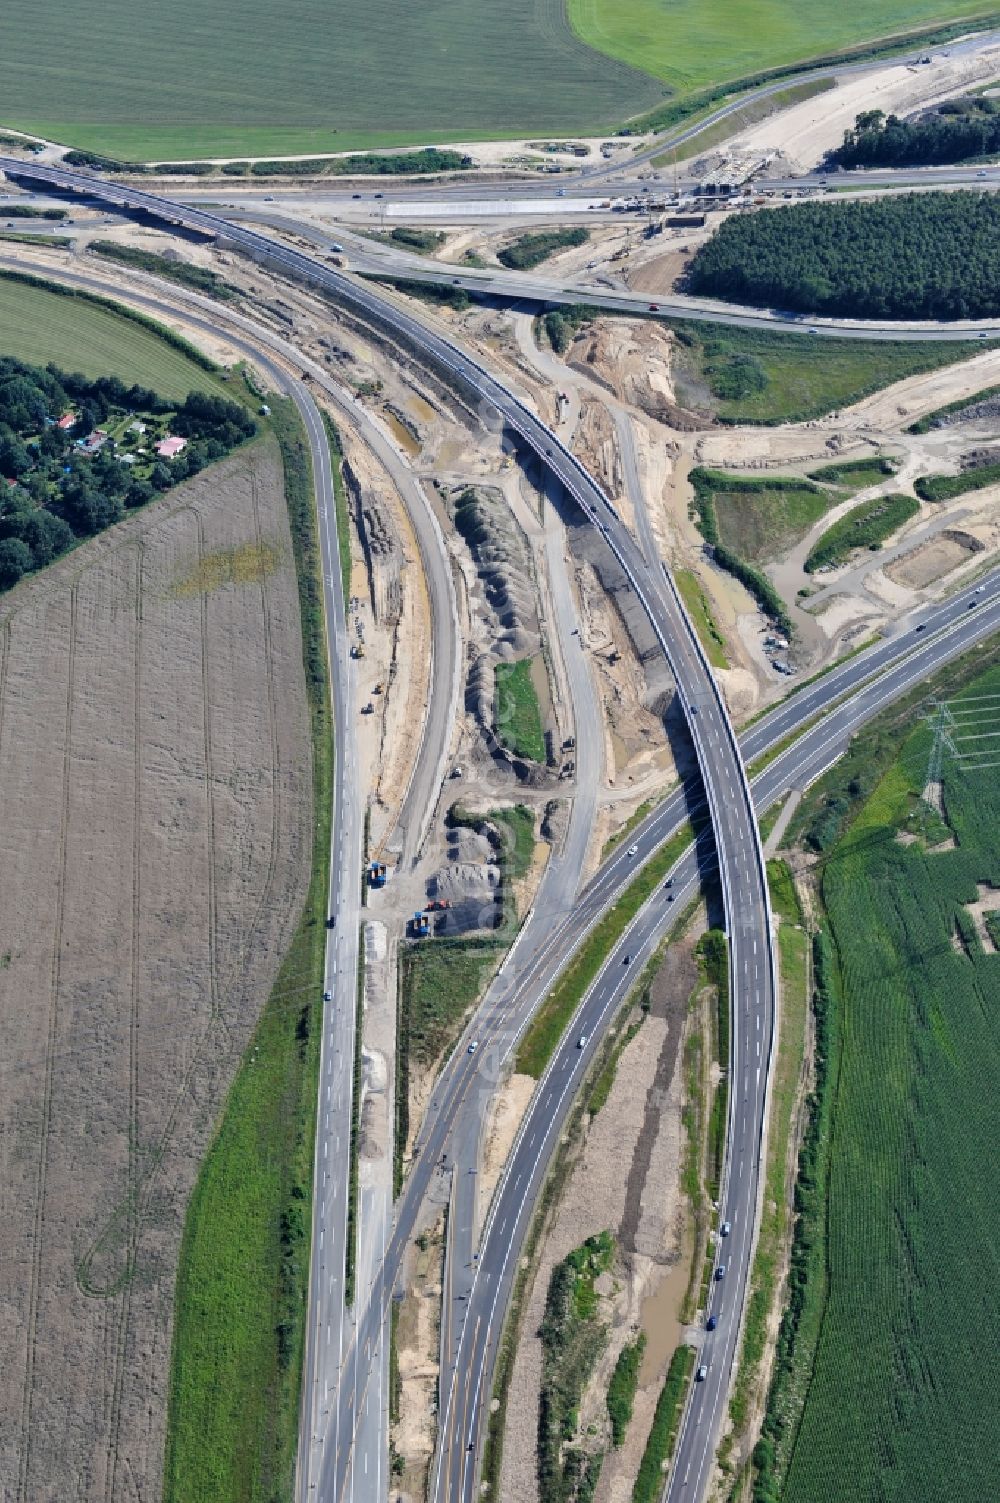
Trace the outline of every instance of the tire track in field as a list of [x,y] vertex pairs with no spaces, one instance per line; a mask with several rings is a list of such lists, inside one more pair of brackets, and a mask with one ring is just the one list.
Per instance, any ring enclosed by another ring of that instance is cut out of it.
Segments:
[[[266,578],[262,570],[260,584],[272,765],[272,835],[266,876],[259,901],[231,977],[232,985],[244,983],[255,951],[255,939],[262,914],[271,906],[276,875],[280,830],[280,755],[271,609]],[[171,1110],[146,1172],[137,1172],[132,1196],[129,1271],[133,1273],[138,1257],[138,1247],[152,1190],[194,1073],[202,1062],[210,1036],[219,1024],[229,1034],[224,1019],[213,1010],[191,1054],[190,1061],[181,1078]],[[107,1500],[118,1497],[116,1483],[121,1459],[120,1442],[123,1406],[121,1402],[128,1345],[133,1279],[127,1278],[117,1345],[113,1415],[108,1439]],[[207,591],[202,600],[202,656],[206,735],[206,774],[210,775],[210,693],[206,667],[208,660]],[[138,847],[140,752],[139,648],[137,644],[136,713],[136,822],[134,828],[134,863]],[[252,498],[256,542],[262,549],[263,531],[260,521],[258,476],[251,470]],[[204,530],[202,516],[193,505],[189,507],[199,533],[199,570],[204,560]],[[214,877],[215,843],[209,838],[209,870]],[[210,943],[211,962],[215,976],[217,945]],[[138,994],[138,968],[134,967],[134,1000]],[[136,1117],[134,1135],[136,1154],[138,1149],[138,1122]],[[134,864],[135,890],[138,894],[138,867]],[[137,1054],[135,1058],[135,1097],[137,1101]],[[141,604],[137,624],[137,637],[141,624]]]
[[2,645],[0,645],[0,758],[2,758],[2,743],[5,708],[5,700],[11,632],[11,619],[9,616],[2,624]]
[[80,573],[74,579],[71,587],[67,656],[67,684],[64,730],[63,776],[55,905],[55,918],[47,1028],[38,1165],[36,1173],[35,1210],[26,1337],[25,1373],[22,1393],[21,1440],[17,1497],[19,1503],[29,1503],[28,1478],[34,1383],[35,1350],[41,1271],[56,1035],[58,1022],[61,973],[62,932],[65,914],[67,845],[71,798],[71,763],[78,599]]
[[245,939],[233,968],[231,984],[235,986],[245,979],[248,968],[248,960],[262,915],[270,905],[276,870],[280,836],[280,755],[271,610],[268,592],[266,571],[263,566],[265,547],[260,517],[258,476],[255,469],[250,469],[251,493],[257,555],[262,562],[260,573],[260,604],[264,638],[264,655],[272,765],[271,779],[272,797],[271,839],[267,872],[253,918],[246,928]]
[[[208,890],[208,925],[210,1004],[210,1021],[220,1021],[227,1036],[229,1032],[228,1025],[221,1016],[218,969],[218,906],[216,872],[216,821],[213,766],[211,688],[209,645],[209,591],[206,587],[200,595],[201,639],[201,661],[206,812],[206,843]],[[206,579],[205,558],[206,553],[204,519],[197,507],[192,505],[189,510],[196,520],[198,543],[198,578]]]
[[142,806],[142,640],[145,541],[140,538],[135,551],[135,617],[133,659],[133,782],[131,987],[129,1029],[129,1101],[128,1156],[125,1213],[127,1224],[125,1264],[119,1277],[123,1296],[118,1316],[113,1363],[112,1398],[105,1472],[105,1493],[108,1503],[117,1495],[116,1484],[120,1452],[120,1440],[130,1314],[139,1232],[138,1199],[142,1173],[139,1126],[139,1012],[141,941],[141,850]]

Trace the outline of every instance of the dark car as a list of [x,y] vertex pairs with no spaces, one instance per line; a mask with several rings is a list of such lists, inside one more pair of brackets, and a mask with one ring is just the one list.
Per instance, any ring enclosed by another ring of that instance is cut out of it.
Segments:
[[336,924],[336,914],[331,914],[327,920],[327,929],[333,929]]
[[717,1328],[718,1322],[718,1317],[716,1314],[712,1314],[708,1319],[706,1323],[706,1331],[713,1331]]
[[630,954],[626,953],[623,958],[623,965],[627,967],[630,963],[631,958]]
[[726,1264],[719,1264],[715,1270],[714,1277],[716,1281],[720,1281],[724,1278],[726,1270]]

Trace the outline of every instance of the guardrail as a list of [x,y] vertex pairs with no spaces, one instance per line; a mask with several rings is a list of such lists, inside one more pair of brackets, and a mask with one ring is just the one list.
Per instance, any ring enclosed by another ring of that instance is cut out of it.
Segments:
[[[12,176],[50,183],[100,198],[129,209],[142,211],[161,221],[225,239],[261,261],[270,262],[335,293],[345,303],[388,325],[497,409],[601,531],[636,594],[674,674],[700,764],[716,838],[730,946],[731,1063],[738,1038],[736,918],[729,872],[721,856],[725,847],[723,813],[711,773],[701,722],[692,713],[692,685],[685,684],[677,649],[654,601],[650,600],[641,579],[646,567],[629,558],[625,538],[635,546],[604,490],[559,438],[512,392],[470,356],[393,305],[303,253],[283,247],[267,237],[201,210],[76,172],[0,157],[0,169]],[[723,696],[668,569],[662,569],[670,599],[694,652],[721,723],[740,787],[744,816],[751,829],[765,928],[765,943],[773,1001],[775,977],[773,940],[763,852],[745,769]],[[723,1193],[728,1193],[735,1108],[734,1092],[730,1090]],[[765,1097],[772,1067],[774,1022],[772,1010]],[[751,1256],[759,1218],[755,1210]]]

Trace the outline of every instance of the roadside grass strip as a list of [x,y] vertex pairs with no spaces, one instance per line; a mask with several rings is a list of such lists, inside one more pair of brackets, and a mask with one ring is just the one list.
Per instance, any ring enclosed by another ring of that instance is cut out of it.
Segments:
[[539,1079],[578,1006],[626,928],[695,837],[690,823],[686,823],[646,863],[612,908],[595,927],[565,969],[523,1035],[516,1054],[515,1071]]
[[328,886],[329,831],[332,814],[332,740],[315,507],[309,453],[302,427],[291,401],[276,398],[271,419],[281,447],[298,585],[313,751],[314,834],[309,888],[303,912],[246,1056],[236,1076],[187,1210],[177,1279],[164,1480],[164,1503],[188,1503],[202,1499],[235,1499],[256,1503],[290,1497],[296,1452],[309,1273],[311,1212]]
[[664,1469],[672,1454],[678,1432],[687,1391],[696,1359],[695,1348],[683,1344],[674,1351],[657,1403],[651,1428],[632,1493],[633,1503],[656,1503],[663,1489]]

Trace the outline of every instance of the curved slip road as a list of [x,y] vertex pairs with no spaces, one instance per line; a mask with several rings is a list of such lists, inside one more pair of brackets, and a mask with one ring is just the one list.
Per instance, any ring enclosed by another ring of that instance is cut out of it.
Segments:
[[[470,1503],[476,1495],[499,1341],[525,1235],[573,1101],[605,1033],[637,975],[671,928],[673,916],[698,889],[701,875],[691,847],[671,873],[673,888],[656,893],[617,944],[578,1010],[537,1089],[497,1189],[481,1243],[473,1286],[460,1319],[455,1365],[442,1384],[442,1423],[438,1468],[430,1495],[433,1503],[446,1499]],[[739,1044],[732,1056],[731,1083],[732,1117],[731,1174],[720,1201],[720,1220],[731,1221],[732,1235],[719,1244],[718,1258],[727,1264],[726,1278],[712,1285],[708,1310],[719,1318],[716,1331],[702,1335],[698,1360],[709,1368],[705,1382],[692,1385],[664,1495],[669,1503],[686,1503],[704,1496],[733,1375],[742,1315],[741,1287],[749,1276],[753,1253],[757,1198],[755,1180],[762,1167],[764,1055],[768,1020],[744,998]],[[1000,629],[1000,574],[993,574],[981,596],[969,590],[932,616],[924,633],[913,632],[872,652],[872,662],[894,650],[894,665],[830,713],[777,758],[753,782],[754,801],[762,811],[789,787],[807,788],[843,753],[851,736],[885,706],[962,652]],[[676,809],[671,820],[665,808],[642,832],[639,859],[682,823],[684,809]],[[746,737],[759,753],[782,739],[783,707]]]
[[[697,639],[667,573],[650,569],[599,487],[543,424],[484,370],[411,317],[298,252],[279,247],[262,237],[206,214],[140,192],[94,181],[57,168],[24,168],[0,159],[0,166],[14,165],[21,176],[57,183],[208,233],[221,233],[255,257],[329,289],[337,299],[401,333],[461,383],[495,407],[597,526],[624,568],[671,665],[695,745],[714,830],[730,948],[734,1059],[739,1060],[744,1017],[771,1020],[759,1045],[754,1123],[759,1140],[770,1060],[774,993],[774,960],[764,867],[753,807],[727,712]],[[735,1351],[756,1213],[759,1162],[754,1161],[738,1193],[749,1198],[746,1260],[733,1269],[735,1319],[726,1335]],[[731,1093],[730,1130],[723,1212],[729,1205],[737,1097]],[[707,1453],[714,1448],[720,1408],[716,1403],[699,1427]],[[333,1494],[339,1494],[341,1449],[326,1451],[326,1460],[334,1456]],[[464,1491],[470,1472],[464,1451],[458,1481]],[[325,1464],[320,1490],[326,1493],[328,1468]]]
[[[712,817],[730,945],[731,992],[735,1000],[751,992],[757,1001],[774,993],[774,958],[763,860],[753,807],[728,713],[702,649],[667,572],[649,568],[632,537],[593,478],[534,414],[478,364],[407,314],[299,252],[280,247],[260,235],[190,207],[57,168],[19,165],[0,157],[0,167],[32,180],[47,182],[98,197],[165,222],[224,237],[259,260],[327,289],[336,299],[403,336],[474,395],[493,406],[599,529],[623,568],[670,663],[694,743]],[[354,1478],[349,1456],[336,1444],[325,1453],[347,1469],[331,1480],[335,1496]],[[327,1493],[325,1464],[320,1493]]]

